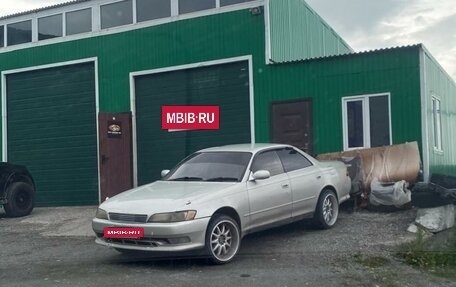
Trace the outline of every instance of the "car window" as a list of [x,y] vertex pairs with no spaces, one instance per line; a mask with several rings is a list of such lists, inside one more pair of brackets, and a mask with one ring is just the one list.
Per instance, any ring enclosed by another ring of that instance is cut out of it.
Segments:
[[200,153],[196,153],[187,158],[165,177],[164,180],[177,181],[207,181],[230,182],[240,182],[244,175],[252,155],[251,153],[243,152],[202,152]]
[[289,148],[285,149],[284,149],[277,151],[277,155],[278,154],[286,172],[290,172],[296,170],[312,166],[312,164],[307,158],[297,151],[293,149]]
[[271,150],[273,151],[267,151],[259,154],[255,156],[251,169],[253,173],[259,170],[265,170],[269,171],[271,176],[277,175],[285,172],[284,171],[284,170],[281,162],[275,150]]

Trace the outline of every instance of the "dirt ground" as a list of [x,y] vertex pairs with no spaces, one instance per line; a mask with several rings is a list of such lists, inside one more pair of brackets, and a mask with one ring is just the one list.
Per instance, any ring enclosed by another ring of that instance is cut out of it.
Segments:
[[89,223],[95,212],[96,207],[54,208],[38,208],[28,217],[12,219],[0,215],[0,286],[197,286],[395,286],[456,286],[456,282],[407,265],[395,256],[399,244],[413,240],[416,236],[406,231],[409,224],[415,219],[416,210],[389,213],[353,212],[346,206],[341,212],[337,225],[329,230],[314,230],[308,222],[301,222],[250,235],[244,238],[239,255],[233,263],[222,266],[209,266],[204,259],[174,258],[158,259],[150,255],[126,257],[113,250],[96,245]]

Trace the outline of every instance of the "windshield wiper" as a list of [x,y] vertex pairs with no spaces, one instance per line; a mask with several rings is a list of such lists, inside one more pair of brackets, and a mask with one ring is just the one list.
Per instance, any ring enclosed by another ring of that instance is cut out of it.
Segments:
[[238,180],[238,178],[228,177],[214,177],[216,178],[211,178],[204,181],[221,181],[219,182],[225,181],[229,181],[229,182],[233,181],[237,182]]
[[179,177],[181,178],[169,179],[169,181],[202,181],[203,179],[204,178],[196,177]]

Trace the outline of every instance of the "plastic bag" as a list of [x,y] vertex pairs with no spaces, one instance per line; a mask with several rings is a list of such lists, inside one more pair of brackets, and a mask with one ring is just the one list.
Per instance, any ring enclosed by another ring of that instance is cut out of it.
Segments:
[[369,198],[370,204],[377,206],[381,205],[390,206],[400,207],[407,203],[411,202],[411,192],[407,189],[408,183],[404,180],[393,183],[383,183],[379,182],[377,178],[374,178],[371,183],[371,192]]

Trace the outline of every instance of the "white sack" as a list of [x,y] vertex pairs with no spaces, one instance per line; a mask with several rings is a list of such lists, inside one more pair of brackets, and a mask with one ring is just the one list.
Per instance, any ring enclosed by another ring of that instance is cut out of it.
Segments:
[[411,192],[407,188],[408,184],[404,180],[393,183],[383,184],[379,182],[375,177],[371,183],[371,192],[369,197],[371,205],[379,206],[379,205],[400,207],[407,203],[411,201]]

